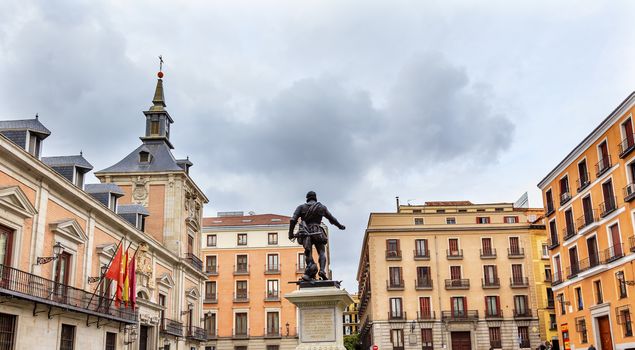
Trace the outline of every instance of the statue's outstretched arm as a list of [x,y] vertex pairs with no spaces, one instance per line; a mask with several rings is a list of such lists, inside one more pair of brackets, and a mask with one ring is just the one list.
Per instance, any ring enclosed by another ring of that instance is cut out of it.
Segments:
[[326,207],[324,217],[333,225],[337,227],[342,230],[345,230],[345,226],[340,223],[339,222],[329,211]]

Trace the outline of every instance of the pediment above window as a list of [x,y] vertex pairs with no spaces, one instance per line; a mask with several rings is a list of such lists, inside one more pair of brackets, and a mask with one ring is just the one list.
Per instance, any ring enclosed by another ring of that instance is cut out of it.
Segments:
[[84,244],[88,238],[79,223],[74,219],[65,219],[49,224],[49,226],[51,231],[72,242],[78,244]]
[[163,275],[158,278],[157,279],[157,284],[168,288],[172,288],[175,284],[173,279],[172,278],[168,273],[164,273]]
[[197,300],[200,299],[200,293],[198,289],[199,288],[193,287],[186,291],[186,298]]
[[0,187],[0,208],[3,208],[24,218],[31,217],[37,213],[36,209],[31,203],[22,189],[18,186],[11,186],[9,187]]
[[108,258],[112,258],[116,253],[117,245],[116,243],[110,243],[106,244],[103,244],[96,247],[97,254],[104,257]]

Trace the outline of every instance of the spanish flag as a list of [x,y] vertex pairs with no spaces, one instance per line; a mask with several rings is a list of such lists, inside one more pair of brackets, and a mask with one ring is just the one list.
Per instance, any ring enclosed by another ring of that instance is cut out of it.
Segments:
[[[121,299],[127,306],[129,299],[129,272],[128,249],[125,254],[125,257],[122,266],[122,274],[123,282],[121,286],[122,291],[122,295]],[[118,283],[118,285],[118,290],[120,287]]]
[[118,281],[120,276],[121,268],[122,249],[121,244],[120,244],[118,249],[117,250],[107,271],[104,276],[105,277],[111,280]]

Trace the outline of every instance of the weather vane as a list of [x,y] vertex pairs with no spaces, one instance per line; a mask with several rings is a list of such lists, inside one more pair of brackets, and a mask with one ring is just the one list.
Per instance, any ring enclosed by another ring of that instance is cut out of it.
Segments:
[[159,57],[160,68],[158,74],[157,74],[159,78],[162,78],[164,74],[163,74],[162,70],[162,66],[164,62],[161,54],[160,56],[159,54],[158,59]]

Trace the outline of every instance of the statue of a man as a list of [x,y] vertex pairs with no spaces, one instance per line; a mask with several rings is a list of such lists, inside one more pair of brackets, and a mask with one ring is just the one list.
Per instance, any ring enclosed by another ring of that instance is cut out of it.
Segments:
[[[326,266],[326,245],[329,241],[325,231],[321,225],[322,218],[325,217],[332,224],[344,231],[345,226],[339,223],[337,219],[328,211],[327,207],[317,201],[317,196],[315,192],[311,191],[306,194],[306,203],[299,205],[296,209],[290,221],[289,233],[288,233],[290,241],[297,238],[299,243],[304,247],[305,253],[305,272],[301,280],[308,281],[315,280],[317,274],[323,280],[327,280],[328,276],[325,270]],[[315,246],[319,256],[319,272],[312,255],[312,247]],[[294,230],[299,218],[301,220],[298,233],[294,235]]]

